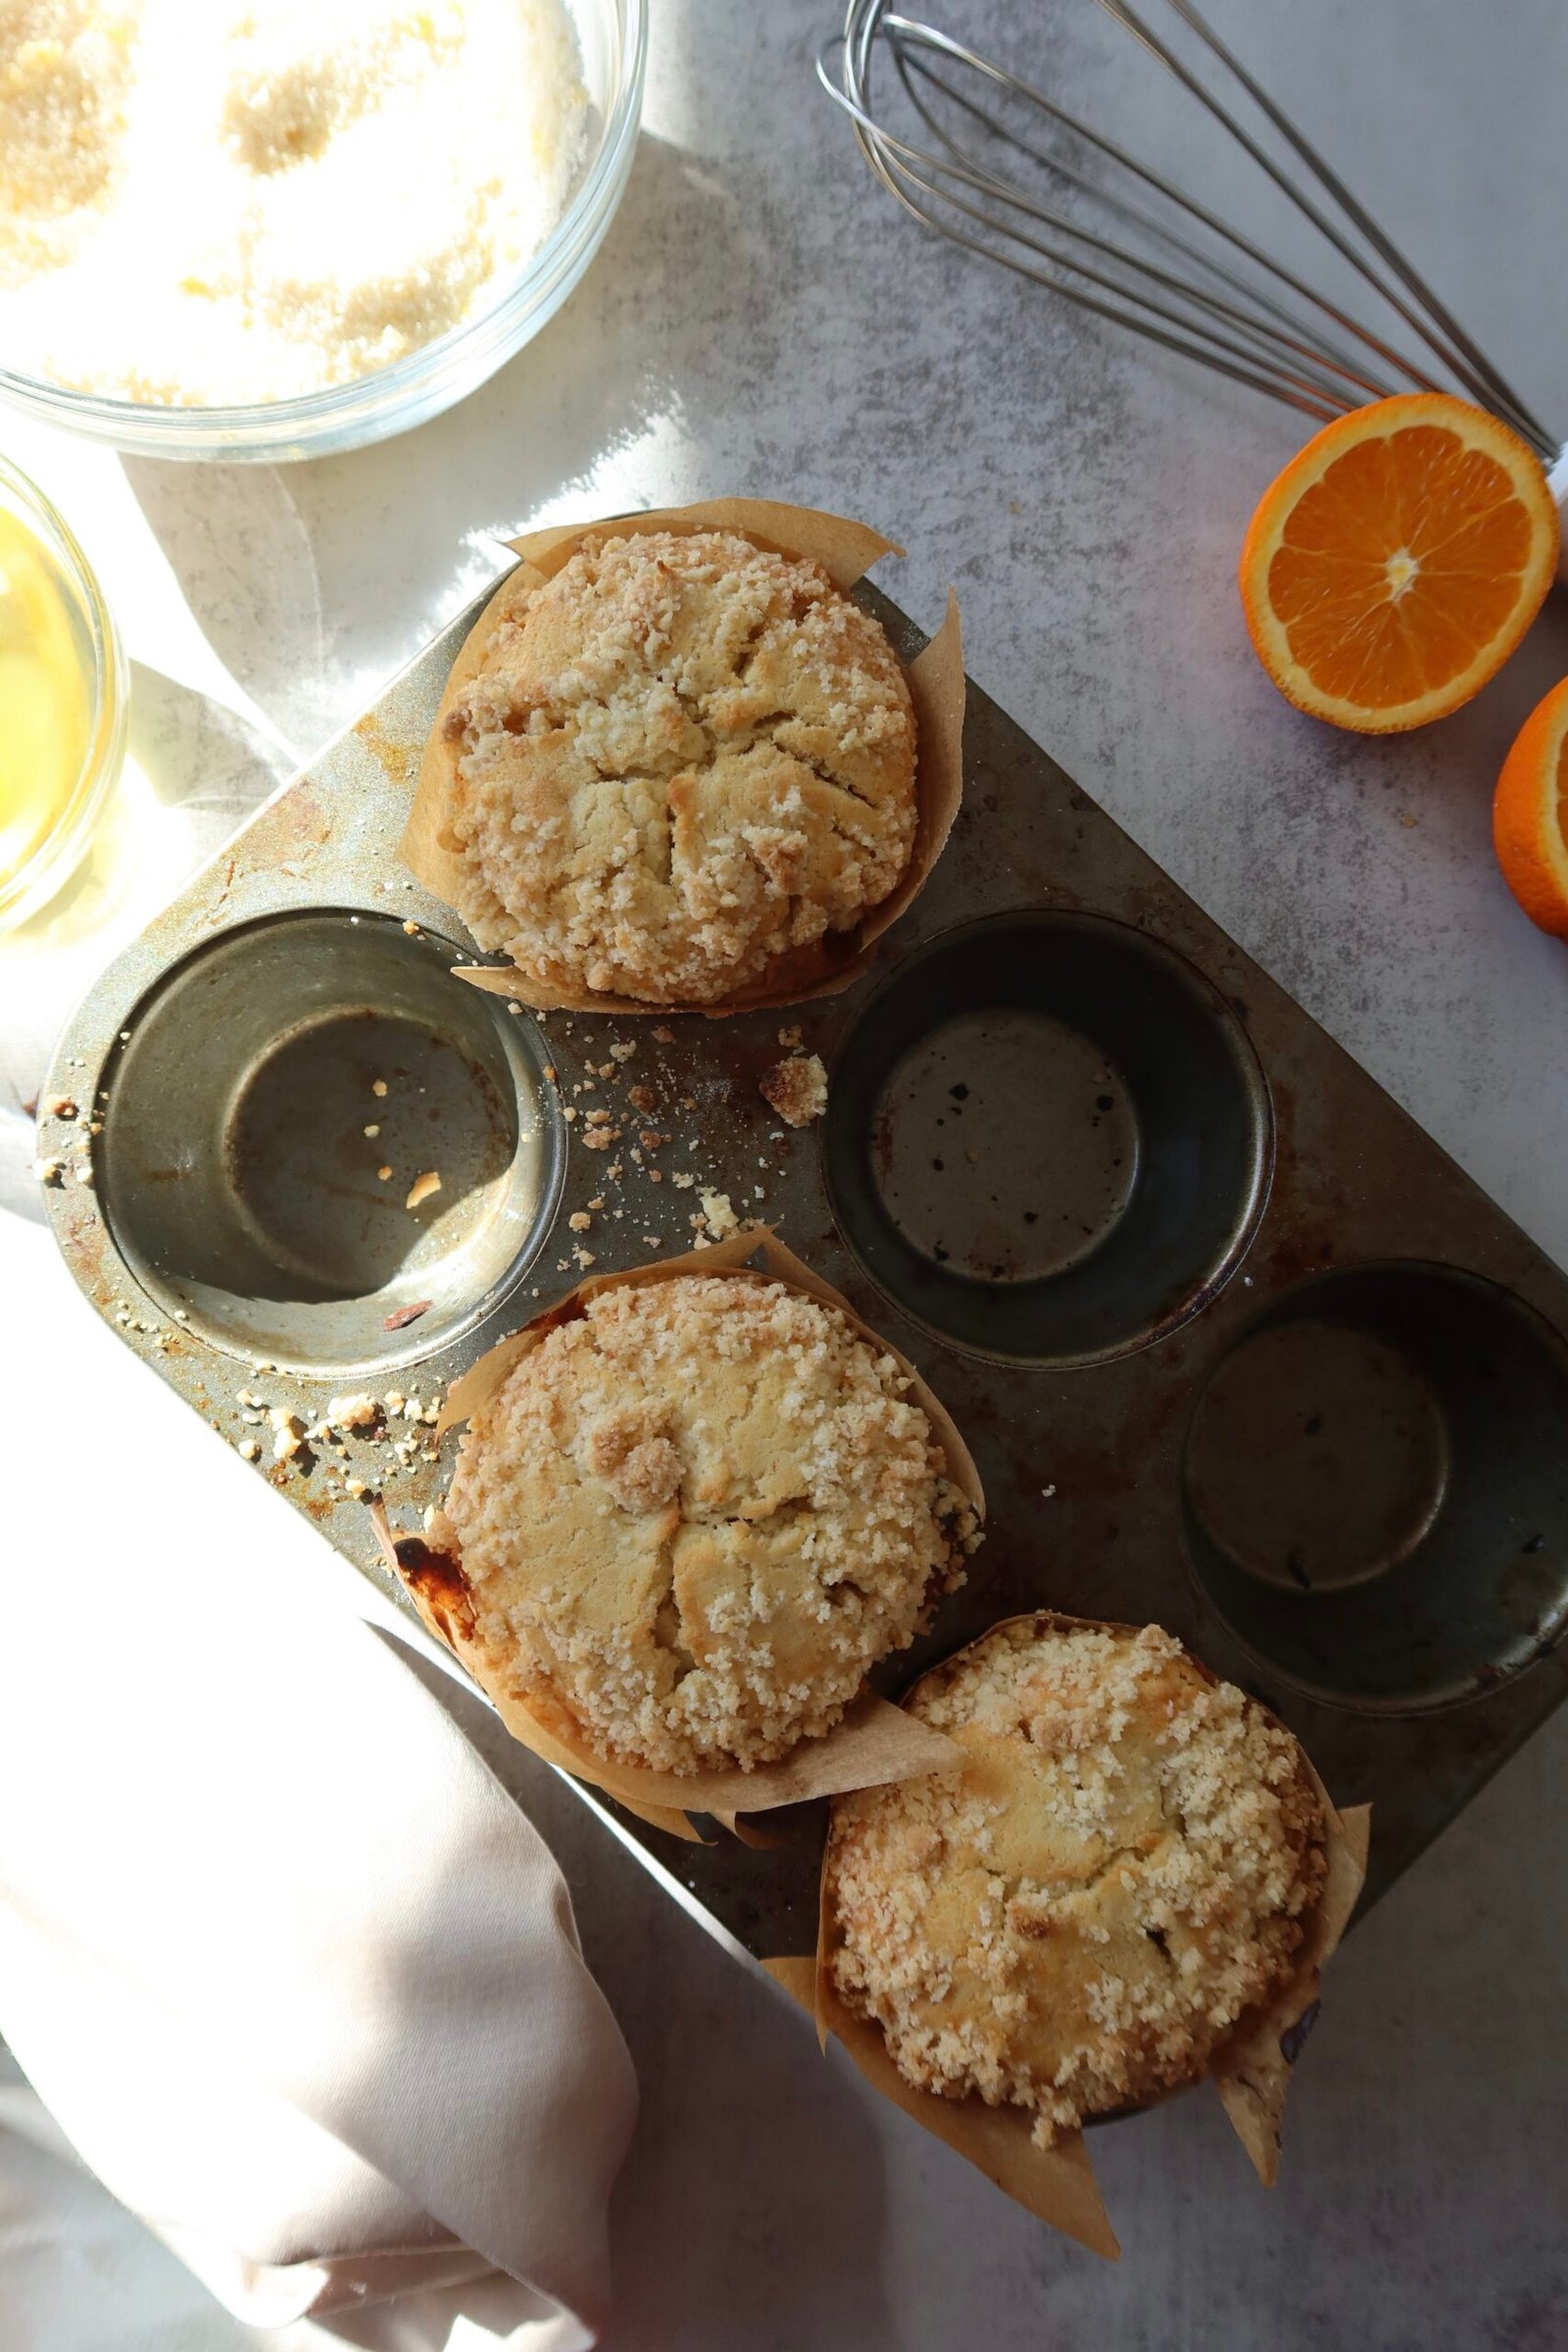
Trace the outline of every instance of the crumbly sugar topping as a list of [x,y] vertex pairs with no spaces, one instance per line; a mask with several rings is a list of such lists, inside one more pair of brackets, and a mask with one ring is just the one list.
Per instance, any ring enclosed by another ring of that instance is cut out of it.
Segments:
[[881,2025],[899,2071],[922,2090],[1031,2108],[1042,2145],[1089,2116],[1143,2102],[1198,2077],[1236,2020],[1287,1977],[1325,1876],[1322,1809],[1297,1742],[1237,1688],[1212,1682],[1163,1630],[1063,1629],[1045,1621],[1001,1628],[916,1686],[909,1708],[964,1747],[963,1762],[936,1775],[836,1799],[829,1851],[836,1986],[848,2005]]
[[766,552],[730,533],[589,538],[556,577],[499,617],[478,671],[443,722],[455,753],[453,826],[469,873],[461,911],[483,947],[504,951],[535,980],[662,1003],[712,1003],[757,978],[777,957],[847,929],[890,893],[908,861],[914,837],[914,722],[907,687],[881,627],[846,598],[816,564]]
[[762,1764],[834,1724],[877,1658],[909,1642],[937,1597],[961,1580],[963,1555],[978,1541],[975,1520],[897,1362],[861,1339],[838,1311],[774,1284],[719,1274],[605,1291],[523,1358],[466,1432],[446,1507],[431,1540],[455,1544],[472,1594],[476,1643],[494,1680],[611,1758],[669,1772]]

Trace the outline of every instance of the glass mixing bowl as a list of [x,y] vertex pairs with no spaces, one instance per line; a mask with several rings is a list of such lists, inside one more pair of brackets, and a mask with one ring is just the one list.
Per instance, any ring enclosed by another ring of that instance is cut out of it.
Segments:
[[563,219],[530,263],[495,294],[486,310],[448,334],[355,381],[272,402],[223,407],[174,408],[112,399],[71,390],[0,366],[0,398],[49,421],[137,454],[184,460],[275,462],[347,450],[392,435],[436,416],[479,386],[548,322],[581,278],[605,235],[625,187],[638,133],[646,60],[648,0],[566,0],[577,33],[591,108],[587,150]]
[[[99,585],[76,540],[54,508],[25,476],[0,456],[0,514],[19,521],[45,570],[50,608],[58,608],[60,629],[66,639],[55,651],[78,682],[86,718],[84,745],[74,778],[14,862],[0,857],[0,931],[7,931],[46,905],[70,878],[89,845],[97,821],[119,776],[123,757],[128,697],[126,668],[121,642]],[[2,812],[21,834],[24,810],[8,807]],[[7,727],[7,710],[0,702],[0,732]]]

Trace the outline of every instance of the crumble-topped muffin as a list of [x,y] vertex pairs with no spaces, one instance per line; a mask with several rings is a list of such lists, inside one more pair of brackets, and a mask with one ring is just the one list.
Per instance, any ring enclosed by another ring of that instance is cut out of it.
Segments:
[[482,947],[505,951],[523,973],[554,990],[608,993],[652,1003],[712,1003],[759,979],[777,958],[851,928],[893,890],[909,860],[915,833],[915,725],[907,684],[883,631],[812,561],[772,554],[730,532],[588,537],[557,575],[496,611],[474,673],[437,724],[436,741],[451,777],[452,825],[468,879],[458,909]]
[[919,2089],[1033,2109],[1041,2145],[1092,2115],[1138,2104],[1197,2078],[1240,2015],[1286,1981],[1326,1872],[1322,1807],[1298,1742],[1238,1689],[1215,1681],[1163,1630],[1066,1626],[1047,1617],[1004,1624],[917,1684],[906,1704],[967,1750],[963,1762],[937,1774],[835,1799],[827,1861],[832,1981],[847,2006],[880,2025],[899,2071]]
[[978,1540],[975,1519],[897,1361],[860,1338],[841,1312],[779,1285],[733,1275],[694,1275],[602,1291],[520,1360],[466,1430],[450,1494],[430,1539],[457,1548],[483,1678],[611,1760],[673,1773],[760,1764],[833,1726],[878,1657],[909,1642],[937,1596],[961,1580],[963,1555]]

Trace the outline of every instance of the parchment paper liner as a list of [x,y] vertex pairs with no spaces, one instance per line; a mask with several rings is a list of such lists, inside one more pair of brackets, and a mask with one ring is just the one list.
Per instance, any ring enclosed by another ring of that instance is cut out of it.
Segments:
[[[455,966],[459,976],[487,991],[515,999],[536,1009],[631,1014],[698,1011],[714,1016],[796,1004],[840,993],[865,969],[877,941],[913,902],[941,853],[961,800],[964,671],[957,600],[950,589],[946,621],[906,674],[916,717],[916,828],[910,860],[895,890],[849,931],[777,958],[760,978],[721,1002],[688,1005],[553,986],[510,966]],[[448,824],[457,752],[441,734],[448,711],[480,666],[483,648],[497,619],[562,569],[588,531],[613,530],[618,536],[720,529],[738,532],[768,551],[813,558],[846,592],[882,554],[904,552],[869,527],[835,515],[773,502],[722,499],[672,510],[645,512],[539,531],[508,543],[521,560],[488,602],[453,665],[426,745],[400,853],[407,868],[433,894],[455,909],[461,903],[466,868]]]
[[[451,1649],[491,1698],[509,1731],[544,1760],[602,1789],[651,1824],[690,1840],[700,1839],[689,1814],[709,1814],[735,1828],[738,1813],[750,1814],[931,1771],[955,1753],[952,1741],[872,1692],[862,1692],[829,1733],[807,1740],[771,1765],[677,1775],[608,1762],[583,1743],[569,1724],[501,1687],[464,1623],[462,1564],[416,1537],[396,1535],[379,1506],[372,1516],[384,1553],[431,1633]],[[579,1314],[589,1298],[611,1289],[653,1285],[685,1274],[731,1273],[759,1283],[776,1281],[839,1310],[858,1335],[899,1363],[946,1456],[949,1476],[984,1520],[984,1495],[972,1457],[949,1414],[911,1364],[860,1320],[840,1294],[793,1255],[767,1228],[759,1226],[703,1250],[586,1280],[533,1321],[487,1351],[449,1392],[437,1426],[441,1433],[469,1419],[496,1394],[514,1367],[560,1324]],[[753,1833],[747,1842],[773,1843],[765,1833]]]
[[[824,1857],[816,1955],[766,1960],[766,1971],[816,2017],[821,2046],[831,2032],[871,2085],[961,2155],[1026,2209],[1098,2254],[1117,2260],[1120,2250],[1100,2192],[1082,2131],[1064,2134],[1048,2150],[1033,2144],[1033,2112],[1017,2106],[988,2107],[977,2094],[956,2100],[916,2089],[897,2071],[879,2027],[856,2015],[838,1998],[827,1964],[835,1927],[829,1913]],[[1305,1761],[1324,1811],[1327,1871],[1323,1891],[1288,1981],[1271,1999],[1245,2013],[1206,2070],[1262,2183],[1272,2186],[1278,2167],[1281,2114],[1292,2066],[1314,2021],[1322,1971],[1344,1934],[1366,1874],[1371,1806],[1336,1811],[1309,1758]],[[1044,1610],[1001,1621],[982,1640],[1005,1625],[1048,1622],[1054,1627],[1139,1630]]]

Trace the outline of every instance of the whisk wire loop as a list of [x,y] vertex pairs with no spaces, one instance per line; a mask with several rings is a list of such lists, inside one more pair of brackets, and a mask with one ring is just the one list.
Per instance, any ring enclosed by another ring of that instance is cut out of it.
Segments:
[[[879,181],[916,218],[953,241],[1196,363],[1323,420],[1400,387],[1442,389],[1442,378],[1197,197],[1025,79],[935,27],[898,14],[887,0],[848,0],[843,31],[817,57],[819,82],[851,120],[862,154]],[[1177,80],[1469,395],[1508,423],[1549,464],[1557,444],[1371,215],[1189,0],[1164,0],[1178,21],[1258,112],[1291,160],[1274,155],[1129,0],[1097,0],[1100,7]],[[1041,174],[1143,241],[1146,250],[1044,199]],[[884,52],[911,119],[901,129],[879,112],[872,80]],[[1205,232],[1221,250],[1209,251],[1192,232]]]
[[[1293,329],[1292,314],[1275,296],[1252,284],[1147,209],[1110,189],[1101,188],[1063,158],[1047,155],[903,48],[896,55],[897,69],[914,107],[931,131],[954,156],[963,156],[913,85],[916,75],[938,88],[954,105],[984,124],[995,136],[1094,198],[1109,212],[1141,228],[1149,237],[1227,286],[1286,329]],[[1342,318],[1329,301],[1239,232],[1032,89],[1028,95],[1057,122],[1098,146],[1333,318]],[[1229,305],[1230,317],[1247,330],[1278,340],[1284,348],[1301,357],[1327,357],[1369,397],[1382,397],[1390,388],[1385,381],[1367,374],[1343,347],[1320,340],[1315,352],[1293,330],[1275,338],[1263,322]],[[1053,216],[1068,233],[1100,244],[1102,251],[1120,252],[1102,240],[1094,240],[1070,218]],[[1022,199],[1004,183],[988,174],[1001,201],[1018,204]],[[1163,280],[1200,302],[1205,299],[1200,289],[1168,277]],[[1416,371],[1393,352],[1383,355],[1408,374]],[[1131,252],[1119,257],[1140,270],[1147,266]]]
[[1481,405],[1494,409],[1527,437],[1540,430],[1515,394],[1379,224],[1280,106],[1226,46],[1190,0],[1165,2],[1244,91],[1350,224],[1394,273],[1414,301],[1406,300],[1262,145],[1250,136],[1209,86],[1190,71],[1127,0],[1098,0],[1104,13],[1129,31],[1195,97],[1370,286],[1413,329]]

